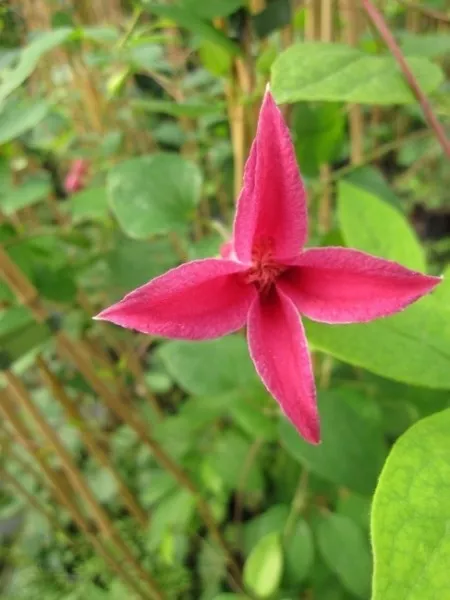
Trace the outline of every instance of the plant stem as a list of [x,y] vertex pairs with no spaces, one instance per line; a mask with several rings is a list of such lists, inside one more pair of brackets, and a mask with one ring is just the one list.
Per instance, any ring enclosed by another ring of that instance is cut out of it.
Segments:
[[377,30],[400,67],[411,89],[422,108],[425,117],[430,127],[434,132],[445,154],[450,158],[450,141],[446,136],[444,129],[436,116],[428,99],[422,90],[416,78],[412,72],[387,24],[382,15],[370,0],[362,0],[362,3],[369,18]]

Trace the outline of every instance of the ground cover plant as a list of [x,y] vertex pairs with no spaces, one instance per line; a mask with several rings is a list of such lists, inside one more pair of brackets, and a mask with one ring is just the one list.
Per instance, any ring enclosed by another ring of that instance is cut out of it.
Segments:
[[291,0],[62,1],[24,0],[0,3],[0,289],[0,597],[9,600],[235,599],[310,600],[425,600],[450,598],[448,522],[450,469],[450,314],[449,101],[450,14],[445,1]]

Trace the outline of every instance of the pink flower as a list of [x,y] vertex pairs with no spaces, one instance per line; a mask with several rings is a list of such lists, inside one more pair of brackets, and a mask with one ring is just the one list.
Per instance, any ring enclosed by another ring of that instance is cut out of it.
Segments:
[[262,104],[257,132],[245,170],[244,181],[238,204],[232,240],[221,248],[221,257],[192,261],[173,269],[126,295],[122,300],[103,311],[96,318],[145,333],[179,339],[200,340],[215,338],[239,330],[246,324],[250,354],[260,378],[302,436],[311,443],[320,442],[320,431],[312,366],[300,314],[317,321],[333,324],[366,322],[398,312],[433,289],[441,279],[414,272],[394,262],[381,259],[353,249],[335,247],[304,249],[307,238],[307,211],[305,190],[297,167],[288,129],[271,95],[268,91]]
[[64,188],[67,193],[74,193],[83,189],[84,189],[86,182],[86,178],[89,166],[88,162],[83,159],[78,159],[73,162],[67,175],[64,182]]

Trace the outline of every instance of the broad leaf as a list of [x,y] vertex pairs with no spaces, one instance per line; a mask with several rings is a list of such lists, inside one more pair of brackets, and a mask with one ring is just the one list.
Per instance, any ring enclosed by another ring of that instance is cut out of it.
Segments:
[[7,185],[0,190],[0,208],[6,215],[10,215],[26,207],[34,204],[47,198],[51,190],[50,182],[48,177],[34,176],[17,186]]
[[[280,423],[280,440],[282,444],[291,455],[313,472],[332,482],[349,488],[364,495],[370,495],[374,490],[385,456],[385,449],[381,433],[369,420],[359,414],[346,399],[352,392],[341,390],[342,391],[324,392],[319,396],[319,409],[321,417],[321,427],[322,443],[317,446],[312,446],[302,439],[284,417]],[[363,403],[364,397],[359,398]]]
[[285,557],[285,574],[287,582],[290,586],[298,586],[309,576],[314,564],[314,543],[311,530],[307,522],[300,518],[295,525],[289,537],[284,541]]
[[197,166],[176,154],[161,153],[131,159],[121,163],[110,170],[107,177],[107,185],[113,212],[124,232],[131,237],[137,239],[145,239],[157,234],[185,230],[198,202],[199,204],[202,178]]
[[326,563],[339,579],[345,588],[356,596],[365,600],[369,597],[372,565],[369,543],[361,529],[350,518],[337,514],[328,514],[319,521],[317,529],[318,545]]
[[71,196],[69,201],[70,203],[70,210],[73,222],[77,223],[80,222],[105,219],[108,215],[108,200],[106,191],[104,187],[90,187]]
[[358,186],[342,180],[338,187],[338,218],[345,239],[349,246],[371,253],[383,258],[394,260],[411,269],[418,271],[426,271],[424,252],[414,232],[400,212],[379,199],[374,195]]
[[[420,300],[400,314],[364,324],[333,326],[310,322],[306,323],[307,332],[312,346],[351,364],[363,367],[379,375],[415,385],[446,389],[450,388],[450,322],[446,308],[431,297]],[[400,213],[368,193],[346,182],[341,184],[338,211],[344,237],[347,244],[386,258],[396,260],[414,269],[425,270],[423,254],[414,234]]]
[[258,544],[253,549],[244,566],[244,582],[248,589],[259,598],[268,598],[277,590],[281,579],[283,566],[283,558],[280,535],[276,533],[270,533],[260,540]]
[[372,538],[375,557],[375,566],[373,584],[373,600],[432,600],[446,597],[449,583],[448,568],[450,552],[450,539],[448,533],[450,518],[450,496],[448,483],[450,479],[450,409],[419,421],[397,441],[385,465],[374,497],[372,517]]
[[[349,46],[333,43],[307,42],[294,45],[282,52],[273,65],[272,70],[272,90],[278,103],[289,103],[305,100],[311,100],[373,104],[401,104],[414,102],[414,97],[404,80],[394,59],[389,56],[377,56],[369,55]],[[418,58],[410,58],[408,63],[424,91],[430,92],[437,88],[444,77],[440,68],[426,59]]]
[[198,395],[219,394],[239,388],[244,388],[259,382],[249,357],[246,342],[242,337],[236,335],[226,337],[216,340],[201,342],[173,341],[165,343],[158,352],[169,372],[177,383],[189,393]]
[[450,389],[450,323],[447,310],[430,299],[423,299],[417,303],[398,315],[381,319],[371,323],[339,326],[330,326],[309,321],[305,323],[308,338],[312,347],[330,354],[343,361],[369,370],[379,375],[406,383],[438,389]]
[[2,82],[0,85],[0,105],[7,96],[24,82],[32,73],[42,55],[64,42],[72,34],[73,28],[60,28],[55,30],[45,32],[38,35],[36,39],[22,49],[19,55],[18,61],[14,68],[5,70],[0,73],[0,78]]
[[9,99],[4,106],[0,108],[0,145],[8,142],[16,138],[25,133],[40,123],[47,115],[50,108],[49,104],[45,100],[31,102],[24,100],[18,101]]

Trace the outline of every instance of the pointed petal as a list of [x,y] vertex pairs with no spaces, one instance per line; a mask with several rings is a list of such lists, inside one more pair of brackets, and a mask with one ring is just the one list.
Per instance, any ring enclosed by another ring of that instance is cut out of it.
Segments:
[[319,421],[316,402],[316,393],[311,362],[303,327],[294,305],[284,294],[274,290],[270,295],[259,296],[250,309],[248,323],[248,339],[251,356],[257,371],[266,387],[278,402],[283,411],[301,434],[308,442],[316,443],[320,441]]
[[123,327],[149,334],[165,336],[178,339],[211,339],[238,330],[245,324],[249,308],[256,295],[254,288],[245,283],[242,276],[246,268],[234,262],[220,259],[206,259],[187,263],[169,271],[165,274],[136,289],[119,302],[100,313],[96,318],[114,323]]
[[427,276],[410,270],[394,262],[378,258],[356,250],[345,248],[312,248],[304,252],[293,267],[280,278],[279,286],[292,300],[302,314],[314,320],[331,324],[365,322],[396,313],[428,293],[442,280],[438,277]]
[[259,117],[257,133],[245,168],[243,188],[240,195],[234,226],[234,244],[236,253],[240,261],[247,263],[251,262],[252,246],[261,239],[271,240],[275,259],[297,255],[305,243],[307,236],[307,218],[306,195],[296,162],[295,152],[286,123],[271,94],[267,91],[264,98]]

